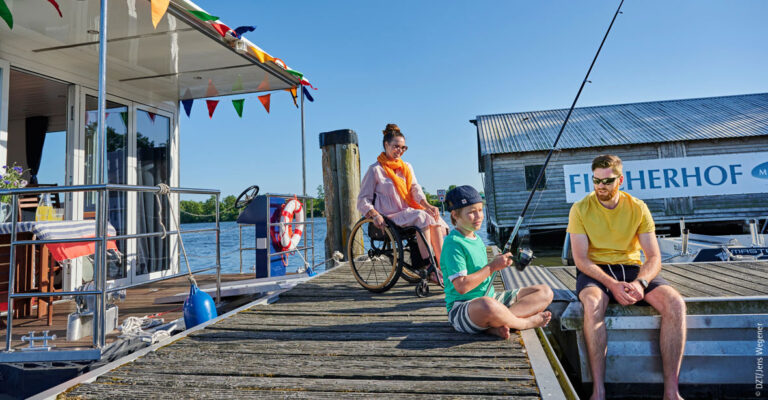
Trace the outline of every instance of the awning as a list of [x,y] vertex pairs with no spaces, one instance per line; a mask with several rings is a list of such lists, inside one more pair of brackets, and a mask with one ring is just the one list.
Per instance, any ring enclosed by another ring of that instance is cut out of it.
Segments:
[[[211,81],[220,95],[258,92],[284,89],[299,86],[299,79],[274,62],[272,57],[247,40],[239,41],[222,37],[211,24],[195,17],[189,10],[202,10],[193,3],[185,0],[172,0],[166,14],[155,29],[152,24],[150,0],[110,0],[108,4],[108,25],[107,84],[108,92],[123,91],[130,93],[137,93],[153,102],[176,101],[181,99],[211,97],[205,93]],[[62,71],[61,76],[78,76],[80,82],[92,82],[91,87],[95,89],[98,67],[99,0],[58,0],[63,17],[47,1],[4,0],[13,14],[14,24],[12,31],[0,20],[0,59],[4,54],[12,54],[15,59],[12,64],[19,65],[18,59],[43,65],[48,69]]]

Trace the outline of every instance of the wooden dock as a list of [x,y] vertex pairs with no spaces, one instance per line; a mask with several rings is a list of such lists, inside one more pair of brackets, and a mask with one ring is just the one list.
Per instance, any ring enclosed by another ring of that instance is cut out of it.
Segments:
[[83,399],[168,397],[181,398],[243,398],[266,397],[317,398],[414,398],[436,397],[541,399],[526,350],[518,332],[508,341],[485,335],[458,334],[448,323],[442,290],[434,285],[428,298],[416,298],[413,287],[402,282],[386,293],[375,294],[362,289],[353,278],[348,268],[341,266],[282,294],[274,304],[255,306],[218,322],[107,373],[90,383],[83,383],[64,393],[61,398]]
[[[760,296],[768,296],[768,261],[743,261],[741,262],[681,263],[677,264],[664,264],[660,274],[664,278],[686,298],[711,297]],[[557,279],[575,293],[576,285],[576,267],[556,267],[548,269]]]

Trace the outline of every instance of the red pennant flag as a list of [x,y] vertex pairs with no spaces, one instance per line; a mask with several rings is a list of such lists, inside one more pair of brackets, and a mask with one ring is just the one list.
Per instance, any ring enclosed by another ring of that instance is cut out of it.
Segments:
[[151,112],[148,112],[148,115],[150,119],[152,122],[153,124],[155,121],[156,114]]
[[212,27],[223,37],[225,37],[227,33],[228,32],[232,30],[232,29],[225,25],[220,23],[211,23]]
[[258,96],[258,98],[261,102],[268,113],[270,112],[270,98],[271,94],[266,94],[268,95]]
[[219,100],[206,100],[207,105],[209,113],[209,118],[211,118],[211,120],[215,110],[215,109],[219,102]]
[[52,4],[54,6],[58,13],[61,18],[63,18],[63,17],[62,13],[58,4],[55,0],[48,0],[48,2]]

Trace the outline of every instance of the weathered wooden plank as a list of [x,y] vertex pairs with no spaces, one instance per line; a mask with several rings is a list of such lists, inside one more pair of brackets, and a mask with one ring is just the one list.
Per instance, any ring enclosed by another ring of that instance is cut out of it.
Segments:
[[739,278],[731,276],[722,268],[713,268],[705,266],[677,265],[673,268],[667,268],[667,270],[674,271],[682,276],[691,277],[691,279],[713,287],[720,287],[736,293],[741,296],[750,296],[755,295],[768,294],[768,288],[765,283],[768,283],[768,279],[764,278],[762,279],[767,282],[756,283],[750,279],[745,279],[743,275]]
[[238,353],[244,356],[252,355],[256,356],[267,355],[324,355],[329,354],[343,356],[373,354],[385,357],[400,357],[417,356],[439,363],[445,358],[459,357],[464,358],[478,358],[482,359],[495,357],[508,358],[526,357],[522,351],[523,347],[518,339],[505,342],[497,341],[485,342],[469,341],[465,343],[453,344],[448,351],[441,347],[427,347],[423,342],[413,341],[396,342],[388,341],[358,341],[341,345],[337,342],[321,340],[290,342],[278,340],[261,340],[256,345],[253,341],[238,339],[213,339],[202,337],[196,337],[179,341],[174,344],[173,349],[179,351],[213,351]]
[[[356,379],[321,379],[249,377],[225,377],[201,375],[178,377],[172,380],[165,376],[159,376],[143,373],[138,375],[112,376],[97,383],[81,385],[82,388],[89,387],[102,386],[102,396],[122,386],[128,386],[135,391],[136,397],[159,397],[160,393],[172,393],[176,398],[180,390],[195,394],[193,398],[206,397],[205,393],[217,390],[231,398],[243,397],[244,393],[261,391],[261,396],[269,396],[271,391],[277,390],[294,391],[333,391],[343,395],[351,392],[378,393],[385,397],[391,393],[434,394],[449,394],[458,396],[477,395],[535,396],[539,393],[534,383],[488,381],[471,377],[465,380],[458,377],[443,381],[427,381],[419,379],[400,381]],[[78,397],[78,388],[67,394],[72,397]]]

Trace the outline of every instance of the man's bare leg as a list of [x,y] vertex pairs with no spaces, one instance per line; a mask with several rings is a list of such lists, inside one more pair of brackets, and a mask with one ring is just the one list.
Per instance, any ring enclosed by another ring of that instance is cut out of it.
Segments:
[[673,287],[666,285],[661,285],[645,295],[645,300],[661,314],[660,349],[662,359],[664,379],[664,400],[675,400],[682,399],[679,393],[678,383],[686,339],[686,305],[681,295]]
[[609,302],[609,297],[603,291],[596,287],[592,286],[588,286],[580,292],[579,297],[584,309],[583,331],[588,353],[589,364],[593,382],[593,392],[590,399],[596,400],[605,398],[605,390],[604,386],[605,372],[605,361],[607,349],[607,335],[604,320],[605,312]]
[[553,297],[552,289],[547,285],[542,284],[521,288],[517,295],[517,301],[508,308],[515,315],[519,317],[528,317],[543,311],[551,304]]

